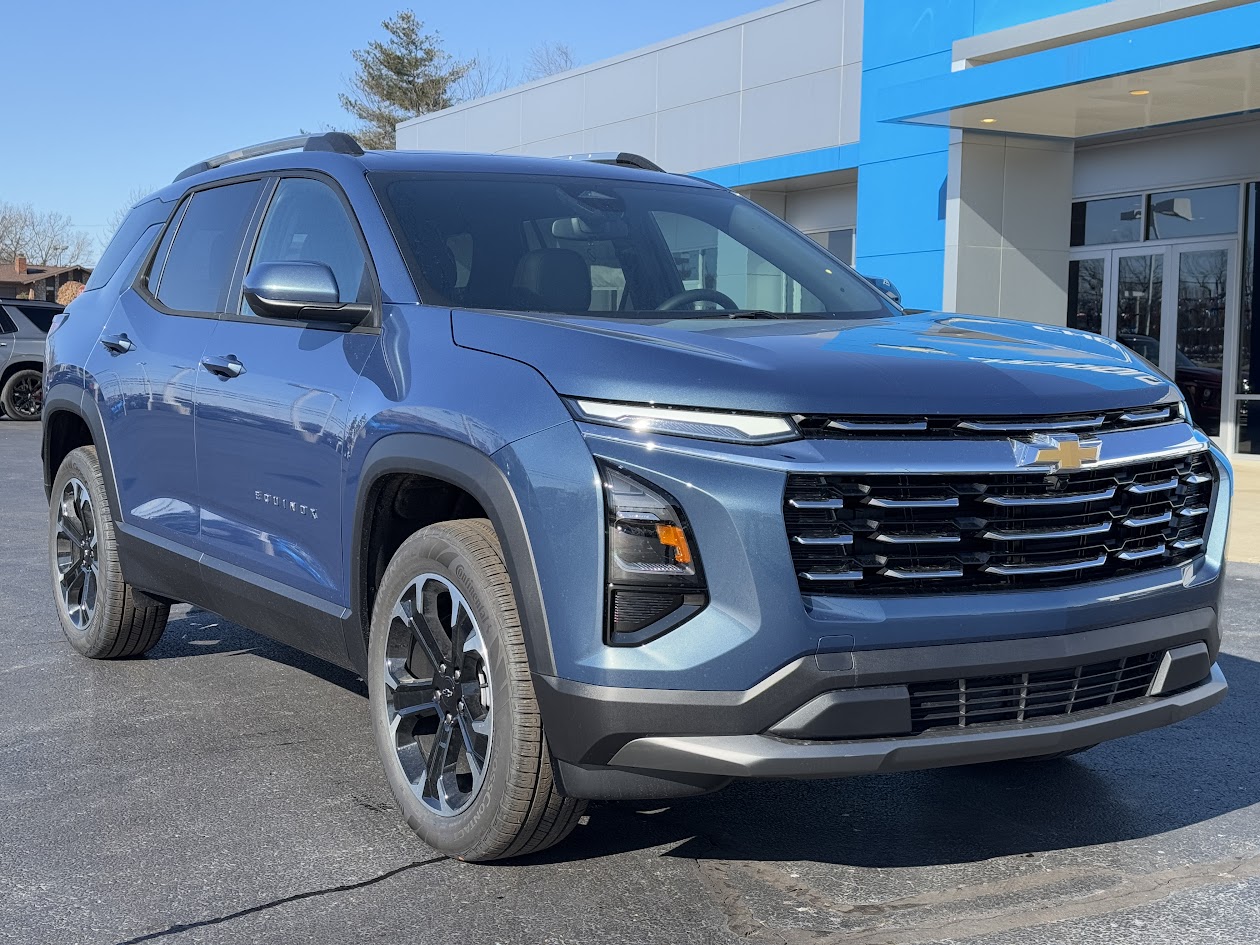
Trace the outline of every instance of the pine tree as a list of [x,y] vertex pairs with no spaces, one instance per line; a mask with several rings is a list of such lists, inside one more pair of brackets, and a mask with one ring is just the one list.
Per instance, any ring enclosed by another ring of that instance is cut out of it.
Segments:
[[424,25],[411,10],[404,10],[381,24],[389,39],[371,42],[367,48],[354,51],[353,56],[358,65],[358,72],[350,81],[350,94],[339,95],[342,107],[363,123],[355,133],[365,148],[387,149],[395,146],[395,127],[399,122],[455,104],[455,86],[469,71],[474,63],[456,60],[443,49],[438,33],[425,33]]

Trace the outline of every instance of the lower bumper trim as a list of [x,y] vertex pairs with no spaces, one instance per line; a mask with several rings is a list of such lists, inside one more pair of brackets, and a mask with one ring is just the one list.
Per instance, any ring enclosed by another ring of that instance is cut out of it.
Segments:
[[616,768],[734,778],[828,778],[979,763],[1045,755],[1091,746],[1100,742],[1175,723],[1212,707],[1224,698],[1228,687],[1220,668],[1213,663],[1209,678],[1197,687],[1169,696],[1151,697],[1126,707],[1101,710],[1080,717],[949,733],[857,741],[793,742],[765,735],[659,736],[637,738],[620,747],[609,764]]

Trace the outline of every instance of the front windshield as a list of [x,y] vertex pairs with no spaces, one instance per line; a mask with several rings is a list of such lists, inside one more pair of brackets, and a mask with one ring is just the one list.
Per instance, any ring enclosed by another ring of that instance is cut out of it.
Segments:
[[507,174],[399,173],[371,175],[423,300],[430,304],[479,309],[641,319],[734,317],[871,318],[898,312],[879,292],[812,241],[746,199],[720,189],[694,185],[599,178]]

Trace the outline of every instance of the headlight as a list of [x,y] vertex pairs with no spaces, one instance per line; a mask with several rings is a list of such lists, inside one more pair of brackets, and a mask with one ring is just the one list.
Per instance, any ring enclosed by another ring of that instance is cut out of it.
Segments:
[[782,416],[724,412],[712,410],[650,406],[581,399],[567,400],[568,407],[578,419],[644,433],[657,433],[734,443],[759,444],[777,443],[799,438],[799,431],[791,420]]
[[602,461],[599,466],[604,489],[607,543],[606,641],[613,645],[638,645],[672,629],[699,611],[708,602],[701,563],[687,519],[673,497]]

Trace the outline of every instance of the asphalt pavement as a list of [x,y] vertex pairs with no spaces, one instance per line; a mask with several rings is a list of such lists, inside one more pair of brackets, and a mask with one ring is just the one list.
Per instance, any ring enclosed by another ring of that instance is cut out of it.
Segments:
[[595,806],[567,843],[541,856],[505,864],[464,864],[435,856],[399,820],[374,754],[362,682],[354,676],[187,606],[177,608],[162,643],[145,659],[102,664],[78,658],[62,640],[47,578],[47,514],[38,459],[39,425],[0,421],[0,942],[39,945],[242,943],[785,943],[1026,945],[1244,943],[1260,940],[1260,566],[1232,563],[1227,575],[1223,669],[1232,687],[1225,702],[1205,715],[1055,763],[955,769],[824,782],[772,782],[736,785],[717,795],[669,804]]

